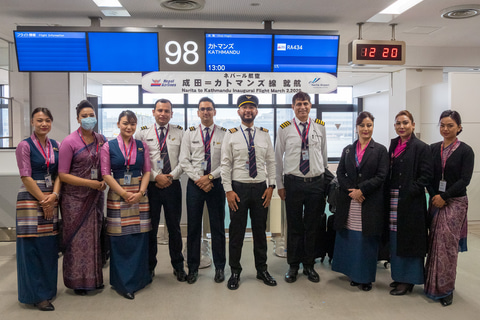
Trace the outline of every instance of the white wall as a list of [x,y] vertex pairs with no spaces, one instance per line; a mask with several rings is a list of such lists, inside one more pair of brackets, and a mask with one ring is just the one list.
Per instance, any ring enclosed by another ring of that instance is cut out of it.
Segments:
[[473,149],[476,155],[475,160],[474,174],[471,182],[467,189],[467,193],[469,197],[469,207],[468,214],[469,220],[480,220],[480,188],[480,143],[478,137],[480,130],[480,113],[478,110],[478,104],[480,100],[480,73],[449,73],[448,82],[450,98],[449,104],[450,108],[459,112],[462,118],[463,132],[459,135],[459,139],[470,145]]

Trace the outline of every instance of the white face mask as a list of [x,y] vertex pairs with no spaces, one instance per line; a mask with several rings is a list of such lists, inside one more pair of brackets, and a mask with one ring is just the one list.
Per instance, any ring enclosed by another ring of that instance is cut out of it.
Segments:
[[89,117],[85,118],[82,118],[81,121],[81,127],[86,130],[93,130],[93,129],[97,123],[97,119],[94,117]]

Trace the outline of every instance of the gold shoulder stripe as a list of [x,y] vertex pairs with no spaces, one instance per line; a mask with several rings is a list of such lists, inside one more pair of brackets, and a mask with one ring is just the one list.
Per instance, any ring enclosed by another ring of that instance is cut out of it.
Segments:
[[183,130],[183,127],[178,125],[177,124],[178,129]]
[[226,132],[228,130],[226,128],[222,127],[220,127],[221,130]]
[[231,133],[234,133],[238,131],[238,129],[236,128],[233,128],[229,129],[230,134]]
[[261,127],[260,126],[260,130],[267,133],[269,132],[269,130],[265,128]]
[[192,126],[188,129],[191,131],[195,131],[196,129],[196,127]]
[[148,129],[148,126],[142,126],[141,129],[142,130]]
[[324,126],[325,124],[325,122],[324,121],[319,119],[315,119],[315,122]]
[[290,121],[286,121],[279,126],[283,129],[289,126],[291,123]]

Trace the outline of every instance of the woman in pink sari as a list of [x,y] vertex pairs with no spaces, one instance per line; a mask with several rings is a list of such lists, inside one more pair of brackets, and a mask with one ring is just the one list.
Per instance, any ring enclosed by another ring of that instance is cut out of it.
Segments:
[[447,306],[453,303],[453,294],[455,283],[458,252],[466,251],[468,197],[467,199],[466,188],[470,182],[473,173],[474,161],[474,153],[471,147],[458,139],[457,136],[462,130],[460,115],[456,111],[448,110],[442,113],[440,117],[440,132],[445,140],[431,145],[432,154],[434,159],[434,183],[429,189],[431,200],[429,213],[432,220],[430,228],[428,255],[426,265],[426,279],[424,290],[427,296],[433,300],[440,301],[443,306]]
[[61,145],[59,153],[59,175],[62,182],[61,214],[63,221],[63,245],[64,249],[63,272],[65,287],[73,289],[77,295],[86,295],[88,291],[103,288],[102,262],[101,253],[100,234],[103,220],[105,183],[100,172],[100,151],[106,140],[104,136],[93,131],[97,121],[93,107],[88,101],[84,100],[77,105],[77,117],[80,127],[64,139]]

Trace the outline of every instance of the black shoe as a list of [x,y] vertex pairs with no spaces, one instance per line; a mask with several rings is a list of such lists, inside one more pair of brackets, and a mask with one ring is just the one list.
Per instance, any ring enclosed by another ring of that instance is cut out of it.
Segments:
[[189,272],[187,278],[186,278],[188,283],[191,284],[195,283],[197,281],[198,277],[198,270],[189,270]]
[[396,288],[400,283],[396,281],[392,282],[391,282],[389,286],[393,288]]
[[97,285],[96,290],[103,290],[105,286],[103,285],[105,284],[102,284],[98,286]]
[[214,280],[216,283],[220,283],[224,281],[225,280],[224,271],[223,269],[216,269],[215,274]]
[[185,282],[187,279],[187,275],[184,269],[175,269],[173,272],[173,273],[176,277],[179,282]]
[[87,295],[87,290],[81,289],[74,289],[74,293],[77,295],[83,296]]
[[271,276],[267,270],[258,272],[256,277],[264,282],[264,284],[268,285],[269,286],[276,286],[277,284],[277,283],[273,277]]
[[227,284],[227,288],[231,290],[235,290],[238,289],[239,285],[240,278],[240,274],[238,273],[233,272],[230,277]]
[[390,291],[390,294],[395,296],[404,295],[408,292],[412,292],[414,285],[414,284],[403,283],[399,283],[396,288]]
[[353,281],[352,281],[350,282],[350,286],[358,286],[361,284]]
[[370,291],[372,289],[372,285],[371,283],[367,283],[365,284],[361,284],[361,290],[366,291]]
[[290,267],[286,274],[284,278],[287,283],[292,283],[296,281],[297,280],[298,270],[298,269]]
[[126,292],[128,293],[123,294],[124,297],[130,300],[133,300],[135,298],[134,293],[132,293]]
[[54,311],[55,309],[53,305],[47,300],[45,300],[37,304],[35,304],[33,305],[39,309],[39,310],[44,311]]
[[150,270],[150,275],[152,279],[155,277],[155,272],[153,269],[151,272]]
[[448,306],[452,304],[453,302],[453,291],[451,294],[446,297],[440,299],[440,301],[443,307],[444,306]]
[[306,267],[304,266],[303,270],[303,274],[308,276],[308,280],[309,280],[312,282],[318,283],[320,280],[320,278],[318,274],[314,269],[313,267]]

